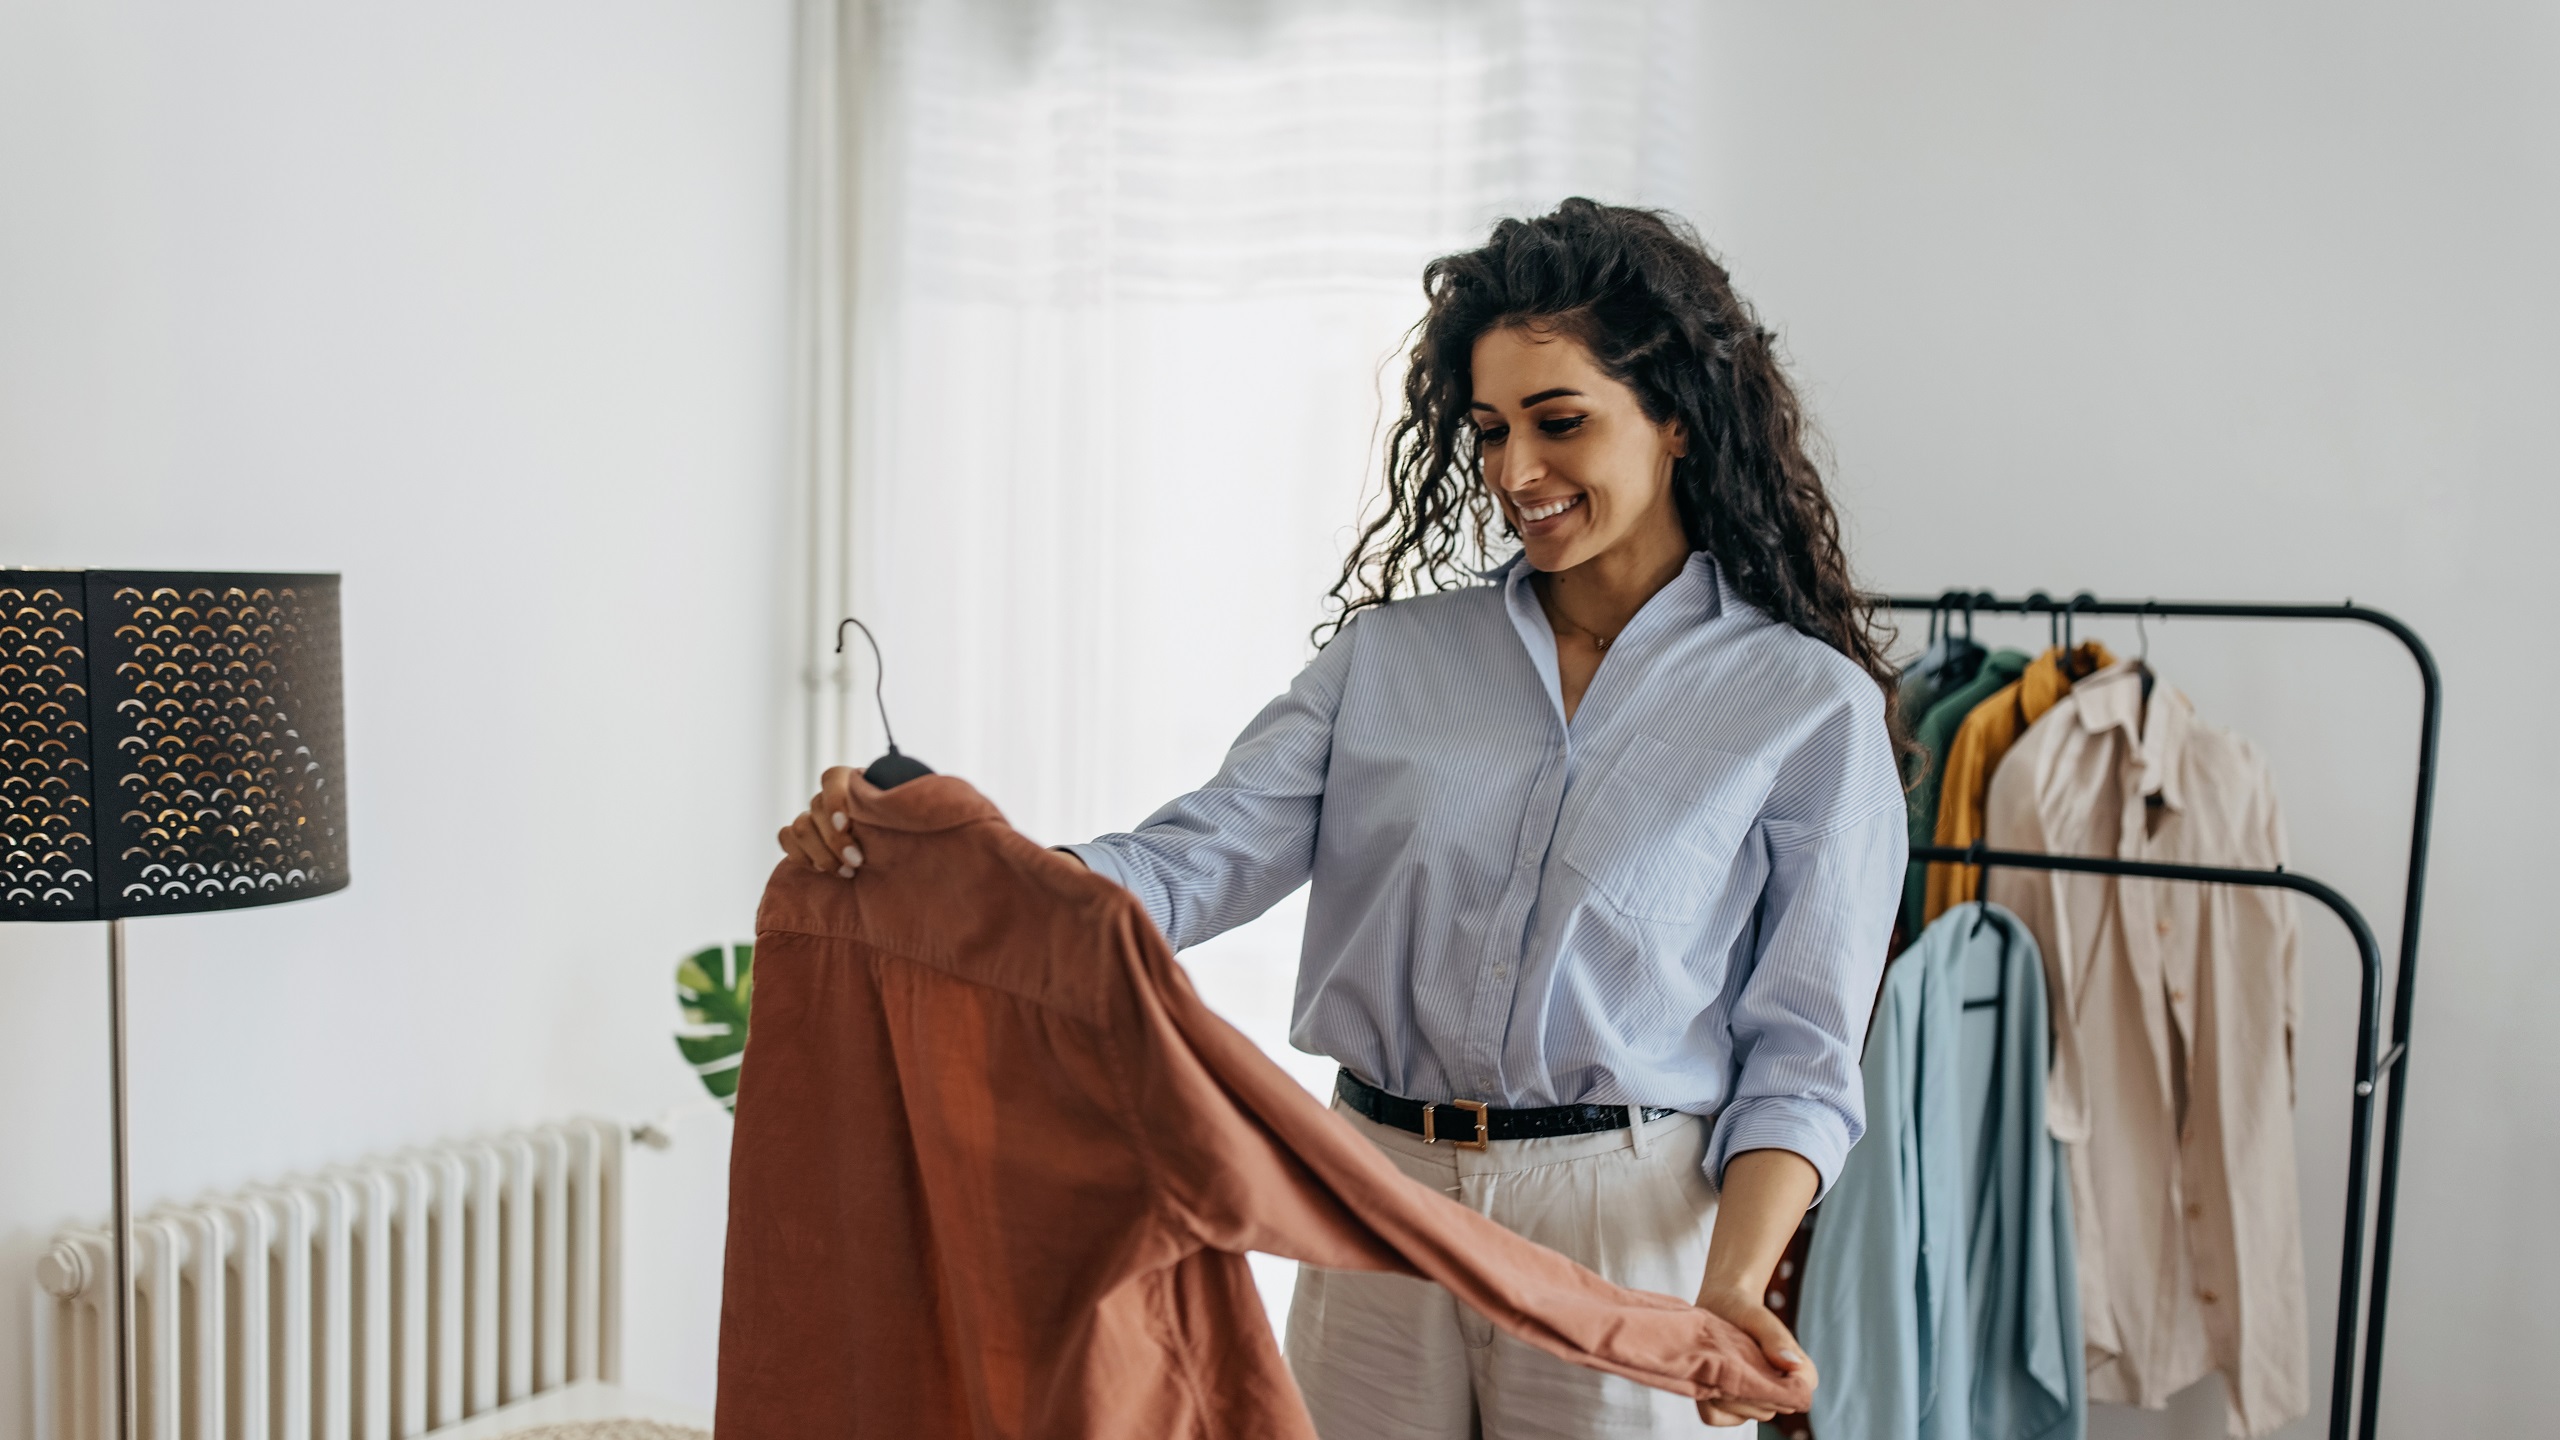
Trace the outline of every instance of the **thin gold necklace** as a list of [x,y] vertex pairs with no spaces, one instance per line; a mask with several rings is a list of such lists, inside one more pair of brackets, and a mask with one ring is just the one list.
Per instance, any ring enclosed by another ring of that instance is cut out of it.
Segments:
[[1598,650],[1607,651],[1616,635],[1604,636],[1575,620],[1565,613],[1562,607],[1549,592],[1543,596],[1550,616],[1570,628],[1587,636]]

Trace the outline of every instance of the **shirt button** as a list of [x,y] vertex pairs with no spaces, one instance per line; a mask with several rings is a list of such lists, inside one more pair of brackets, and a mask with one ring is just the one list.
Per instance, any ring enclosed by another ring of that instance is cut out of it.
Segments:
[[1496,965],[1493,976],[1498,980],[1506,980],[1510,972],[1507,965]]
[[2173,987],[2170,993],[2173,1002],[2182,1003],[2186,1000],[2186,992],[2181,988]]
[[2199,1203],[2190,1202],[2185,1208],[2186,1215],[2191,1219],[2200,1219],[2203,1214],[2203,1206]]
[[2216,1303],[2218,1298],[2214,1291],[2207,1289],[2199,1289],[2197,1293],[2198,1298],[2202,1303],[2210,1305]]
[[2173,927],[2170,919],[2161,918],[2156,921],[2156,930],[2158,934],[2165,936],[2171,933]]

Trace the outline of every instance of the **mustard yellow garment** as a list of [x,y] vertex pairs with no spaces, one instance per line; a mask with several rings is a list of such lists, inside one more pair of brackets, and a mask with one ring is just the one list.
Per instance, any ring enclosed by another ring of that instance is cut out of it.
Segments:
[[[2052,647],[2030,664],[2019,679],[1988,697],[1966,716],[1950,746],[1939,793],[1933,841],[1940,846],[1968,846],[1984,833],[1987,794],[1994,771],[2019,736],[2071,691],[2074,675],[2088,675],[2113,663],[2114,656],[2094,639],[2070,650]],[[1940,863],[1928,867],[1923,923],[1937,919],[1944,911],[1977,898],[1981,879],[1978,868]]]

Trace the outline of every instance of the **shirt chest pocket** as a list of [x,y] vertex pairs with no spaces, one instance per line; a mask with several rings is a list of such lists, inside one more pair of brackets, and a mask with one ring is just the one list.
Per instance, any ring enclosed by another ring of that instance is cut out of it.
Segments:
[[1753,826],[1774,775],[1773,760],[1694,746],[1678,746],[1638,735],[1597,785],[1580,811],[1561,858],[1613,908],[1634,918],[1683,924],[1695,923],[1724,889],[1737,852]]

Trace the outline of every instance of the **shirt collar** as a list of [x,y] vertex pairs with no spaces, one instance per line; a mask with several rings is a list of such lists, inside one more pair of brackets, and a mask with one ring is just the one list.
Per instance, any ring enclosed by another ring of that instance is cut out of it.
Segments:
[[[1673,614],[1669,617],[1683,623],[1698,623],[1715,618],[1723,612],[1725,588],[1718,566],[1706,550],[1692,551],[1682,571],[1638,613],[1640,620],[1658,607]],[[1532,612],[1537,612],[1536,597],[1527,590],[1529,580],[1537,573],[1523,550],[1476,574],[1503,586],[1506,600],[1516,611],[1524,601]],[[1668,595],[1673,603],[1661,604]]]
[[2146,705],[2142,690],[2142,670],[2134,660],[2119,661],[2079,682],[2071,692],[2082,728],[2093,735],[2121,729],[2139,773],[2142,795],[2158,795],[2172,810],[2184,810],[2179,777],[2184,744],[2192,724],[2193,706],[2179,690],[2156,682]]
[[[1611,644],[1612,655],[1641,649],[1668,626],[1673,633],[1704,623],[1722,612],[1722,587],[1713,560],[1703,552],[1692,552],[1681,573],[1646,602]],[[1485,574],[1500,586],[1507,615],[1550,699],[1557,725],[1570,738],[1574,724],[1564,714],[1554,632],[1529,582],[1536,572],[1522,551]]]

